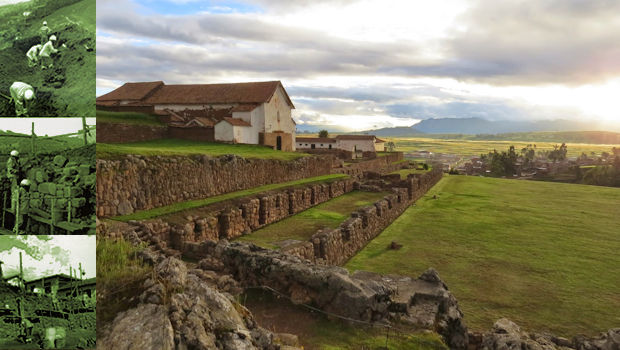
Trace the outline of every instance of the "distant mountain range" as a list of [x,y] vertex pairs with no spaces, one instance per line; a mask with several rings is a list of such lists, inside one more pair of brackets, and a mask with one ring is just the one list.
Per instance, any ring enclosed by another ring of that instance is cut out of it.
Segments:
[[378,136],[413,136],[423,134],[468,134],[472,135],[483,134],[494,134],[524,132],[572,131],[595,130],[601,130],[605,128],[601,125],[595,124],[591,122],[585,122],[569,120],[529,121],[491,121],[480,118],[439,118],[437,119],[427,119],[420,122],[409,127],[403,127],[385,128],[360,132],[374,134]]

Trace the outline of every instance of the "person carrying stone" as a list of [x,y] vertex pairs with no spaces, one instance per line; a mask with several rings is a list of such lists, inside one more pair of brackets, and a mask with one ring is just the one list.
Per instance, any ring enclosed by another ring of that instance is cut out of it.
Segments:
[[44,21],[42,26],[39,30],[41,42],[41,45],[45,44],[48,40],[49,33],[51,32],[50,28],[47,26],[47,22],[45,21]]
[[51,56],[59,51],[53,47],[53,42],[57,40],[56,36],[52,35],[46,43],[44,44],[39,53],[39,57],[41,62],[41,68],[44,69],[53,67],[53,62]]
[[33,67],[37,65],[39,61],[39,53],[43,46],[44,45],[38,44],[33,46],[27,51],[26,55],[28,59],[28,65],[29,67]]
[[35,98],[34,88],[30,85],[22,82],[14,82],[10,87],[10,93],[11,97],[15,104],[16,116],[27,116],[29,108]]

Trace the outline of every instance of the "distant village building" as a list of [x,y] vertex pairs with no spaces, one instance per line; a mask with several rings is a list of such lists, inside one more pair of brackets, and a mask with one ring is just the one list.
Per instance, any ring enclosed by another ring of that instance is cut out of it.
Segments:
[[162,81],[150,82],[126,83],[120,87],[96,99],[97,109],[112,111],[131,111],[158,115],[170,125],[172,137],[176,133],[196,140],[265,145],[280,150],[295,151],[295,131],[296,125],[290,113],[295,107],[280,81],[220,84],[166,85]]
[[323,138],[301,137],[297,137],[295,141],[297,149],[336,149],[343,150],[354,153],[361,152],[370,152],[374,153],[378,151],[385,151],[385,141],[380,139],[373,135],[339,135],[333,138]]

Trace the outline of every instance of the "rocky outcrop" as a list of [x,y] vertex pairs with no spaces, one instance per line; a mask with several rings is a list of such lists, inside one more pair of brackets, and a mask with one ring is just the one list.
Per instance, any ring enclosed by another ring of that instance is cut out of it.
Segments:
[[236,302],[231,295],[218,289],[217,283],[226,284],[226,278],[200,270],[188,270],[184,263],[173,257],[166,257],[148,248],[145,256],[155,255],[152,261],[158,262],[154,267],[154,277],[145,282],[145,290],[139,298],[141,302],[137,307],[119,314],[112,323],[103,332],[104,336],[98,339],[98,349],[112,349],[116,350],[133,349],[251,349],[279,350],[279,345],[275,344],[272,333],[259,327],[248,310]]
[[147,304],[143,304],[133,309],[123,312],[117,316],[111,328],[106,331],[103,338],[98,339],[97,343],[98,349],[154,349],[171,350],[175,349],[173,334],[173,329],[167,314],[167,308],[161,305]]
[[350,275],[347,270],[333,266],[314,265],[298,257],[262,248],[246,243],[230,243],[225,240],[218,243],[207,242],[194,246],[195,249],[203,252],[205,259],[201,260],[198,267],[205,270],[215,270],[232,275],[243,287],[256,287],[268,289],[286,296],[296,303],[307,304],[343,318],[371,323],[396,320],[439,332],[452,349],[465,349],[468,343],[467,332],[458,303],[434,270],[427,271],[418,279],[401,276],[384,276],[367,272],[360,272]]
[[616,350],[620,349],[620,328],[612,329],[593,338],[589,338],[582,336],[577,336],[570,340],[569,339],[548,334],[528,333],[522,330],[518,325],[506,318],[502,318],[495,322],[493,328],[490,332],[482,334],[471,334],[469,338],[470,342],[469,348],[479,350],[553,350],[557,349],[596,350]]

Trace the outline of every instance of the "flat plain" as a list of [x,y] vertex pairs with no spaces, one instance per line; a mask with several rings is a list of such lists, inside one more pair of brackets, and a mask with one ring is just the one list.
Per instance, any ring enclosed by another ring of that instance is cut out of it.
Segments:
[[[492,140],[474,140],[452,139],[445,139],[414,137],[405,137],[403,138],[386,138],[395,143],[395,151],[410,152],[415,152],[419,150],[425,150],[437,153],[455,154],[469,156],[477,156],[491,152],[495,149],[498,151],[505,151],[513,144],[518,151],[530,144],[535,144],[538,150],[553,150],[554,145],[561,145],[561,142],[514,141]],[[576,157],[584,153],[590,155],[592,151],[599,155],[603,152],[611,153],[612,147],[620,147],[620,145],[605,144],[567,143],[569,157]]]

